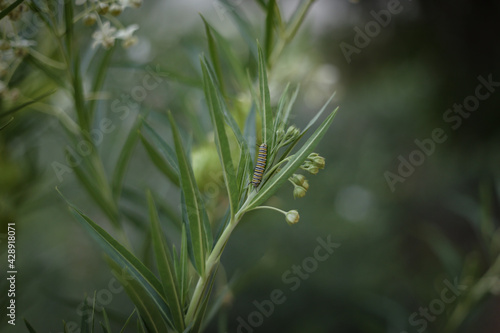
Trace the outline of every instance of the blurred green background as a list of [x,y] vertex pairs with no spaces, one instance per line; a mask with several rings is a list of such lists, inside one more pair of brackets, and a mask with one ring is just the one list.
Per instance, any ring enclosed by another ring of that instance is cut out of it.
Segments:
[[[271,93],[276,100],[288,82],[302,85],[294,110],[294,124],[302,129],[333,91],[337,91],[334,102],[341,107],[331,129],[315,151],[327,159],[326,169],[309,178],[310,188],[305,198],[293,200],[291,183],[282,188],[272,204],[285,210],[298,209],[301,222],[290,228],[281,215],[265,210],[248,214],[234,233],[222,257],[223,268],[216,283],[221,286],[230,281],[232,292],[206,331],[211,332],[494,332],[499,332],[499,268],[494,265],[500,252],[497,229],[500,210],[500,138],[499,125],[500,84],[492,84],[489,96],[454,129],[446,116],[448,110],[474,96],[481,77],[500,83],[498,29],[500,5],[497,1],[361,1],[317,0],[295,40],[287,47],[270,74]],[[80,305],[85,294],[98,293],[111,318],[120,324],[134,308],[124,292],[118,290],[97,246],[73,219],[54,186],[102,226],[110,223],[77,182],[73,173],[65,173],[61,182],[53,171],[52,162],[64,162],[64,147],[69,144],[58,120],[33,106],[17,114],[13,122],[0,132],[0,200],[3,236],[7,222],[15,221],[17,230],[17,327],[11,328],[0,318],[2,332],[26,332],[20,319],[24,318],[44,332],[62,332],[62,321],[80,323],[82,311]],[[171,137],[164,111],[170,108],[186,132],[193,133],[193,160],[197,169],[210,168],[212,156],[208,148],[196,146],[197,137],[211,129],[199,78],[199,53],[208,51],[200,13],[229,40],[242,61],[249,58],[248,48],[227,11],[239,11],[253,21],[257,37],[261,36],[265,18],[260,8],[249,1],[189,1],[146,1],[139,10],[125,11],[120,18],[124,23],[139,23],[139,43],[130,49],[115,51],[104,87],[115,97],[125,98],[143,80],[145,72],[132,66],[166,69],[172,72],[139,103],[128,104],[133,113],[121,120],[120,113],[111,113],[109,103],[101,102],[98,113],[111,119],[117,127],[98,147],[107,167],[111,169],[138,110],[150,110],[149,118],[166,139]],[[173,208],[179,206],[178,190],[162,176],[150,161],[142,145],[137,145],[125,181],[131,195],[121,205],[140,220],[146,217],[146,204],[132,195],[150,187]],[[437,127],[447,135],[423,161],[390,189],[386,172],[397,174],[402,159],[418,156],[415,140],[428,140]],[[357,31],[376,26],[373,13],[398,7],[402,11],[391,15],[387,26],[367,32],[372,35],[363,47],[355,47]],[[325,261],[312,260],[319,238],[341,244]],[[271,315],[254,314],[276,289],[283,291],[284,303],[275,305]],[[138,253],[149,253],[140,247],[146,231],[129,223],[127,230]],[[443,291],[456,281],[464,288],[453,301],[443,302]],[[280,1],[284,14],[289,13],[298,1]],[[358,50],[346,58],[341,46],[348,44]],[[89,44],[92,31],[90,27],[79,42]],[[305,265],[310,273],[293,273],[293,268]],[[201,186],[218,181],[207,173]],[[5,239],[2,235],[2,263],[6,263]],[[24,80],[19,88],[29,92],[30,84]],[[419,312],[430,307],[431,316],[427,318]],[[242,328],[240,319],[257,324]],[[200,120],[201,128],[192,127],[194,117]],[[224,202],[215,202],[214,217]],[[24,78],[29,77],[31,68],[25,65]],[[285,279],[293,276],[300,286]],[[242,106],[248,96],[240,95]]]

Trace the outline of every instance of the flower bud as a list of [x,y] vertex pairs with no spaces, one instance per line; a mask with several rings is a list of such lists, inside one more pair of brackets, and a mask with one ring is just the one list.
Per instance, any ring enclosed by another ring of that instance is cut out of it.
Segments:
[[324,169],[325,163],[325,159],[317,154],[318,153],[311,153],[308,158],[308,159],[312,161],[313,164],[317,167],[321,169]]
[[131,3],[132,7],[137,8],[138,8],[142,5],[143,1],[141,0],[132,0]]
[[293,125],[291,125],[287,130],[285,137],[285,140],[292,140],[299,136],[300,134],[300,130],[296,127]]
[[286,213],[286,220],[289,225],[291,225],[296,224],[299,220],[300,217],[298,211],[294,210],[292,210]]
[[101,1],[98,5],[98,10],[97,10],[100,15],[104,15],[108,13],[110,7],[109,4],[102,2]]
[[278,142],[283,139],[283,138],[285,135],[285,133],[283,129],[279,128],[276,132],[276,137]]
[[310,163],[305,162],[300,168],[314,175],[315,175],[319,172],[319,168]]
[[119,4],[115,3],[110,6],[109,11],[111,15],[116,16],[120,15],[123,11],[123,6],[122,6]]
[[97,15],[95,13],[91,13],[89,14],[84,16],[83,21],[84,25],[88,26],[92,26],[97,20]]
[[300,186],[295,186],[293,191],[293,195],[295,199],[297,198],[301,198],[305,196],[307,191],[308,190],[304,187]]

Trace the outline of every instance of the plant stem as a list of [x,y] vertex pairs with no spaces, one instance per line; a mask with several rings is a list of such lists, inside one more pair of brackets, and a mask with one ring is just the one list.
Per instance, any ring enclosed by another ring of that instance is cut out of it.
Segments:
[[303,21],[309,9],[315,0],[308,0],[299,8],[289,24],[286,30],[278,41],[278,43],[271,54],[268,63],[268,67],[271,69],[275,62],[280,55],[284,48],[287,44],[295,35]]
[[223,251],[232,232],[245,212],[245,209],[248,204],[250,197],[247,200],[231,220],[219,238],[212,251],[206,261],[204,274],[199,279],[195,288],[185,319],[186,325],[189,325],[195,318],[196,313],[201,303],[206,286],[210,279],[211,274],[219,262]]

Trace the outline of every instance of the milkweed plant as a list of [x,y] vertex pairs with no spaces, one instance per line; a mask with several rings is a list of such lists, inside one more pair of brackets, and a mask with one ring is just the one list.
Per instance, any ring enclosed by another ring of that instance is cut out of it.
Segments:
[[[83,162],[72,166],[77,180],[106,216],[114,228],[111,234],[74,205],[69,203],[70,211],[101,247],[111,270],[122,284],[135,306],[138,332],[202,332],[208,321],[207,310],[216,311],[220,303],[213,300],[214,279],[220,265],[221,256],[232,233],[248,212],[258,209],[268,209],[281,213],[285,222],[292,226],[299,221],[299,211],[264,205],[287,182],[293,185],[293,198],[303,198],[309,189],[307,176],[316,174],[325,167],[325,159],[314,151],[333,121],[337,109],[322,117],[333,99],[333,95],[302,130],[291,123],[291,114],[299,89],[286,85],[276,103],[272,103],[268,80],[269,73],[285,48],[294,37],[314,0],[302,1],[288,20],[284,18],[276,1],[255,0],[265,14],[265,26],[262,46],[256,40],[249,44],[249,51],[254,62],[253,70],[246,68],[232,50],[229,42],[202,16],[208,43],[208,56],[200,55],[200,81],[211,122],[226,206],[224,215],[219,219],[210,213],[211,204],[199,186],[192,155],[192,143],[187,144],[184,133],[190,131],[179,127],[176,112],[165,111],[171,131],[171,137],[156,131],[148,117],[148,112],[140,112],[121,148],[114,170],[107,170],[95,141],[89,133],[97,121],[96,112],[102,95],[107,70],[111,64],[113,51],[117,48],[128,48],[137,43],[138,24],[126,26],[120,22],[120,14],[126,10],[140,10],[141,0],[91,1],[90,1],[1,1],[1,17],[9,20],[7,38],[2,41],[2,64],[5,68],[0,79],[0,89],[7,109],[0,117],[14,117],[20,109],[33,105],[57,118],[73,146],[84,140],[91,146],[90,153],[83,157]],[[174,242],[164,232],[165,226],[158,213],[157,204],[162,199],[151,190],[145,191],[149,221],[145,224],[149,231],[155,262],[152,266],[133,250],[124,228],[131,218],[118,204],[124,193],[124,176],[137,142],[142,144],[152,162],[179,191],[181,206],[179,227],[181,239]],[[50,81],[50,85],[41,85],[31,97],[15,92],[12,83],[16,68],[25,62]],[[22,14],[35,16],[44,24],[39,28],[50,37],[50,42],[39,48],[36,40],[23,39],[17,32],[19,18]],[[76,32],[93,36],[88,46],[92,51],[92,70],[81,59],[81,46],[76,43]],[[233,10],[231,14],[243,32],[248,31],[251,25]],[[246,107],[238,106],[234,96],[247,93],[251,100]],[[65,110],[58,107],[57,100],[61,94],[72,102]],[[82,318],[82,329],[92,332],[94,319]],[[222,69],[227,67],[233,72],[231,91]],[[101,326],[105,332],[111,332],[108,318],[105,314]],[[27,322],[30,331],[36,331]]]

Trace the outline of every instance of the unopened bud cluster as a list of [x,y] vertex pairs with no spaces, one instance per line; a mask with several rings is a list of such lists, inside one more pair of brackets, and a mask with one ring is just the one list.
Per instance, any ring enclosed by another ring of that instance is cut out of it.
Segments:
[[288,128],[286,132],[282,129],[281,128],[277,130],[277,139],[278,145],[279,147],[283,147],[291,143],[297,139],[300,135],[300,130],[296,127],[292,125]]
[[293,174],[293,176],[289,178],[289,180],[294,186],[293,194],[294,198],[301,198],[305,196],[309,186],[307,179],[302,175],[300,174]]
[[300,167],[302,169],[314,175],[318,173],[320,169],[324,169],[325,165],[325,159],[317,154],[318,153],[311,153],[306,160]]

